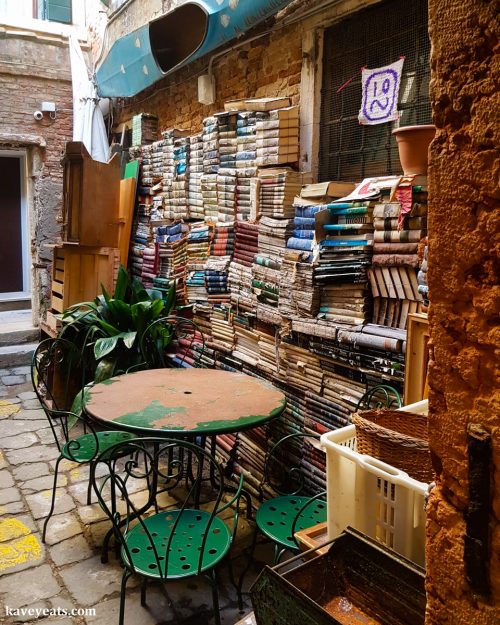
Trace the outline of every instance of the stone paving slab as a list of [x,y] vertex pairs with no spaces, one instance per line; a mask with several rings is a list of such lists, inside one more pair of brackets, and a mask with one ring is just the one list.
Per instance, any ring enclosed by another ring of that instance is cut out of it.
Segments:
[[[102,565],[100,558],[102,541],[111,525],[93,495],[91,506],[86,506],[89,466],[64,460],[60,463],[55,511],[48,524],[46,545],[41,544],[41,531],[50,505],[55,464],[59,456],[46,417],[31,388],[28,367],[20,366],[0,371],[0,412],[0,489],[0,620],[2,624],[36,623],[43,625],[117,625],[122,567],[111,549],[108,564]],[[140,606],[139,578],[133,576],[127,584],[126,625],[213,625],[211,588],[202,577],[164,584],[154,583],[148,586],[148,608]],[[221,618],[223,625],[232,625],[242,618],[236,603],[236,594],[229,582],[227,567],[222,567],[220,577]],[[253,525],[240,517],[237,544],[233,547],[236,573],[246,564],[241,550],[249,543]],[[5,615],[5,606],[14,609],[67,610],[67,616]],[[176,506],[175,493],[159,495],[159,503],[164,507]],[[145,494],[139,481],[132,489],[137,503],[143,502]],[[260,568],[252,567],[245,588],[249,586]],[[71,609],[94,612],[71,616]],[[246,596],[245,613],[252,611]],[[17,379],[18,383],[2,384],[2,377],[9,382]],[[99,478],[105,472],[98,470]]]

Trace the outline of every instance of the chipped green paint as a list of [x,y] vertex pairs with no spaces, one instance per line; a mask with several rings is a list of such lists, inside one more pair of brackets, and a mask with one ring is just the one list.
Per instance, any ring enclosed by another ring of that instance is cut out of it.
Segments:
[[274,410],[268,416],[258,415],[249,415],[243,416],[237,419],[227,420],[211,420],[204,422],[198,422],[197,427],[200,431],[210,430],[219,433],[237,431],[241,431],[248,428],[256,427],[263,421],[267,422],[271,418],[279,416],[283,411],[286,405],[286,400],[283,400],[280,407]]
[[[159,400],[155,400],[146,406],[139,412],[134,412],[126,414],[114,420],[115,423],[120,423],[124,425],[133,426],[139,428],[150,428],[155,429],[158,421],[177,414],[185,413],[185,408],[181,406],[177,407],[165,407]],[[186,429],[182,426],[178,426],[174,423],[168,425],[168,429],[177,430],[181,430]]]
[[115,384],[120,382],[120,380],[115,378],[109,378],[105,380],[104,380],[101,382],[100,383],[104,385],[110,385]]

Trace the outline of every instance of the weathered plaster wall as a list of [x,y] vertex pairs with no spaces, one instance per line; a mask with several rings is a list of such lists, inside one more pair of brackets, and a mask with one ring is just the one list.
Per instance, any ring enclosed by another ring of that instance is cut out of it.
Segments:
[[197,77],[199,73],[206,73],[207,58],[194,63],[157,83],[151,88],[130,101],[118,114],[118,121],[125,121],[135,114],[141,112],[146,112],[158,115],[161,129],[172,127],[186,128],[194,133],[201,131],[203,118],[215,112],[224,110],[224,102],[232,99],[256,97],[289,96],[294,104],[298,105],[302,65],[302,29],[298,23],[282,29],[228,53],[216,61],[214,65],[217,99],[213,105],[203,105],[198,102]]
[[[43,311],[49,300],[50,282],[49,267],[52,257],[50,245],[56,241],[60,233],[60,225],[57,218],[62,206],[62,170],[60,159],[66,141],[72,140],[72,91],[70,79],[69,53],[66,40],[58,36],[21,32],[9,28],[0,33],[0,149],[19,148],[26,150],[29,176],[28,193],[32,260],[34,269],[32,275],[33,306],[37,322],[39,309]],[[42,100],[55,102],[57,108],[56,119],[52,121],[46,113],[42,121],[36,121],[33,116],[34,111],[40,109]]]
[[[431,301],[430,438],[438,479],[428,505],[427,581],[428,599],[427,625],[491,625],[500,622],[500,396],[499,338],[498,314],[500,309],[499,265],[500,185],[500,95],[499,91],[500,61],[498,40],[500,5],[497,0],[429,0],[430,35],[433,47],[431,97],[438,133],[431,147],[430,180],[430,250],[428,275]],[[466,437],[468,423],[478,423],[491,433],[493,441],[493,499],[491,503],[489,568],[492,594],[490,600],[474,596],[465,578],[464,557],[465,517],[469,500]]]

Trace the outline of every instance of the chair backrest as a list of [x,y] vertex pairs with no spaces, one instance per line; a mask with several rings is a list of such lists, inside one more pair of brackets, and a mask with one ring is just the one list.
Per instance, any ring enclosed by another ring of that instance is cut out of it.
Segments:
[[168,316],[156,320],[149,325],[142,334],[140,345],[142,355],[146,368],[185,367],[202,367],[202,362],[205,342],[203,334],[192,320],[176,316]]
[[310,494],[318,489],[313,486],[307,478],[308,470],[304,452],[308,441],[319,440],[320,435],[301,432],[288,434],[279,439],[270,449],[267,453],[264,465],[263,477],[261,483],[260,490],[264,494],[267,489],[278,495],[289,495]]
[[[222,502],[225,491],[223,469],[211,455],[197,445],[184,440],[155,437],[147,437],[117,444],[100,455],[91,469],[91,480],[101,506],[112,522],[115,536],[122,546],[130,567],[134,572],[147,555],[150,567],[160,579],[173,578],[181,572],[185,575],[198,574],[205,569],[208,552],[217,548],[217,535],[221,533],[216,519],[225,510],[235,503],[233,518],[233,539],[235,534],[239,511],[239,500],[243,482],[241,478],[238,490],[228,501]],[[213,477],[210,504],[203,504],[203,511],[196,507],[204,481],[211,472]],[[140,534],[140,546],[130,546],[129,541],[124,540],[135,528],[136,536]],[[156,512],[157,526],[150,519],[152,510]],[[172,496],[177,500],[178,505],[173,505]],[[186,477],[186,466],[190,468]],[[164,535],[157,535],[163,529]]]
[[[75,398],[84,386],[84,366],[80,352],[76,346],[68,340],[60,338],[49,338],[40,342],[33,355],[31,365],[31,377],[33,388],[49,421],[54,437],[59,449],[70,440],[70,430],[79,421],[83,421],[95,439],[96,435],[91,426],[80,416],[71,412],[71,407]],[[75,453],[79,444],[73,440]]]
[[356,411],[358,410],[386,408],[396,409],[402,406],[401,398],[399,392],[391,386],[387,385],[376,385],[366,391],[364,395],[360,399],[356,407]]

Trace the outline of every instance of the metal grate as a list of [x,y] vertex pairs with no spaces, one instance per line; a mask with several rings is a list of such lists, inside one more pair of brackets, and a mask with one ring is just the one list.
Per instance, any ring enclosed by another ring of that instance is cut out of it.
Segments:
[[[399,96],[400,126],[431,123],[431,108],[429,98],[430,58],[430,47],[427,22],[427,0],[389,0],[362,11],[326,30],[324,46],[319,179],[323,181],[330,180],[359,181],[366,177],[401,173],[395,138],[390,134],[394,124],[389,123],[373,126],[359,125],[358,117],[362,97],[360,68],[364,66],[374,68],[392,63],[405,56],[404,70]],[[355,74],[355,79],[338,94],[336,90]]]

